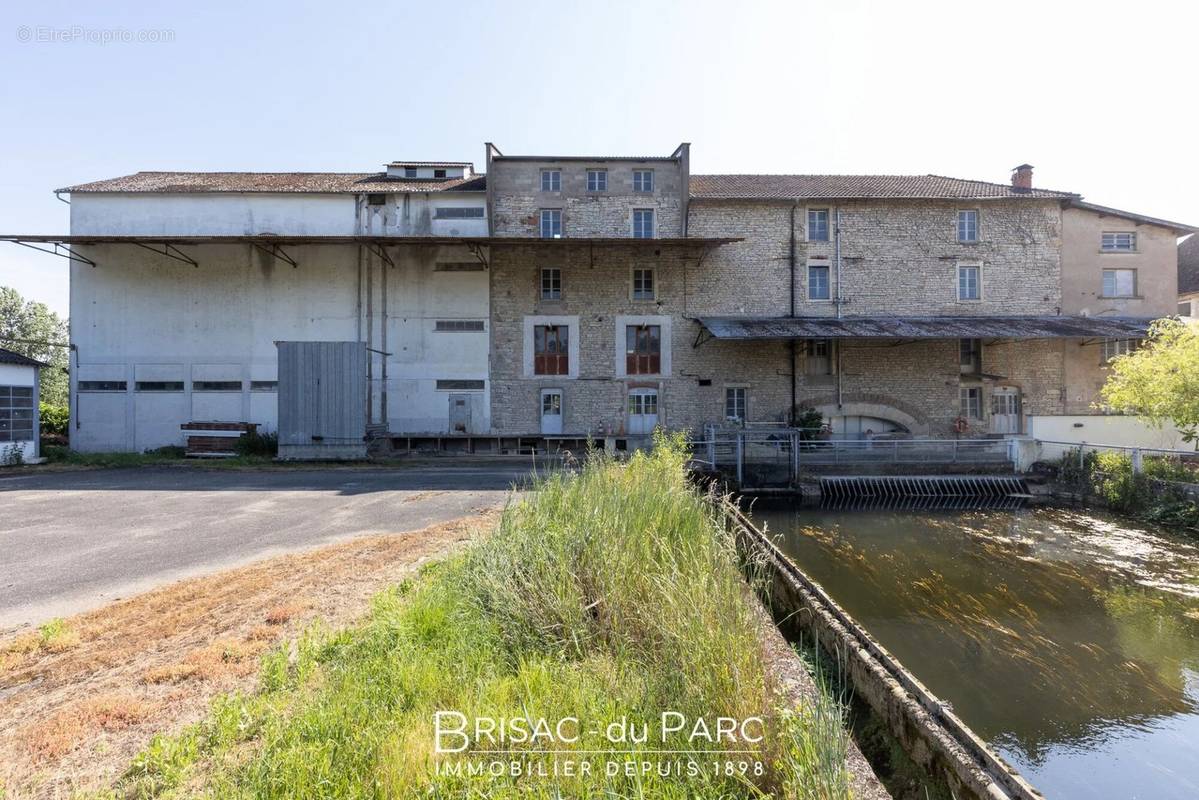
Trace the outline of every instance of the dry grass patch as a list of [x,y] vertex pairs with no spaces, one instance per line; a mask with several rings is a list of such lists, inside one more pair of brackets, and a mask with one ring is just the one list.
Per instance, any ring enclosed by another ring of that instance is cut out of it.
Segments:
[[134,695],[126,693],[110,693],[80,701],[27,728],[27,743],[30,755],[37,761],[59,758],[73,749],[90,735],[100,731],[115,731],[124,729],[147,720],[153,712],[154,705]]
[[351,623],[368,610],[370,598],[382,589],[401,580],[427,560],[442,557],[494,522],[496,509],[484,509],[479,515],[411,532],[372,536],[308,552],[278,557],[214,575],[180,582],[0,641],[0,795],[6,800],[33,797],[61,797],[108,786],[155,732],[171,732],[200,719],[218,694],[256,689],[260,655],[277,642],[295,637],[319,615],[332,627]]
[[284,624],[307,609],[307,606],[302,604],[291,604],[276,606],[268,611],[265,618],[266,623],[270,625],[280,625]]

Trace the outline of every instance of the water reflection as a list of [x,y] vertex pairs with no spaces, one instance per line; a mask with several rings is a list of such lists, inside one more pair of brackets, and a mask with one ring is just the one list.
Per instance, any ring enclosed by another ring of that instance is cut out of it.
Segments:
[[758,505],[753,515],[782,537],[779,544],[937,695],[951,702],[956,712],[1051,797],[1199,797],[1199,557],[1194,538],[1134,527],[1101,516],[1054,509],[935,511],[788,509]]

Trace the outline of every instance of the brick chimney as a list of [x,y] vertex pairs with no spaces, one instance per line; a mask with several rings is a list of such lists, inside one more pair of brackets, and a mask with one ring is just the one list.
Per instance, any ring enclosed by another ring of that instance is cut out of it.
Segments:
[[1012,187],[1017,191],[1031,191],[1032,187],[1032,182],[1033,166],[1026,163],[1013,168],[1011,178]]

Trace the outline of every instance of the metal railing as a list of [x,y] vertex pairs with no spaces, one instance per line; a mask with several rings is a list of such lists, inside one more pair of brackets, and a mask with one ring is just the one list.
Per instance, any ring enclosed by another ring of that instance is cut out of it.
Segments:
[[714,468],[734,471],[738,482],[743,483],[746,466],[786,466],[793,482],[805,467],[826,467],[832,465],[997,465],[1015,462],[1009,440],[995,439],[831,439],[809,439],[796,429],[771,432],[742,430],[726,431],[708,429],[704,439],[692,441],[696,457]]
[[1113,452],[1126,454],[1130,457],[1133,473],[1138,475],[1143,471],[1144,459],[1148,457],[1190,464],[1199,464],[1199,451],[1083,442],[1073,442],[1037,439],[1041,460],[1059,459],[1069,455],[1078,459],[1078,465],[1082,468],[1087,453]]

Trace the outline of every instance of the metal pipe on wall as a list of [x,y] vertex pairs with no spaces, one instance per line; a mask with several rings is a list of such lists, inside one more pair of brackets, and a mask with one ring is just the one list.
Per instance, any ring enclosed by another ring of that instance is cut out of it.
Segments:
[[[790,231],[789,254],[790,280],[790,294],[789,313],[792,318],[796,315],[796,239],[795,220],[798,203],[793,203],[790,212]],[[791,400],[789,411],[789,416],[792,426],[796,421],[797,389],[797,344],[795,338],[790,338],[789,343],[790,377]]]

